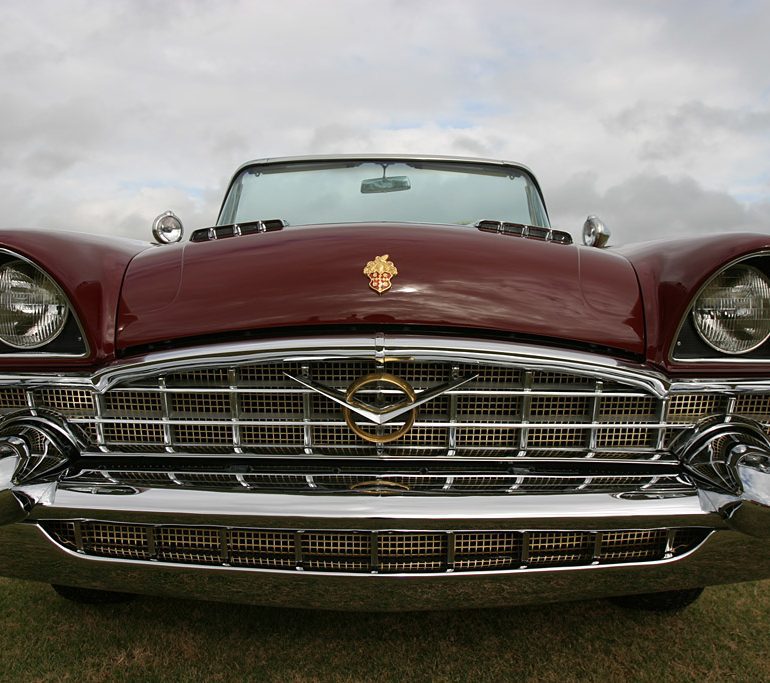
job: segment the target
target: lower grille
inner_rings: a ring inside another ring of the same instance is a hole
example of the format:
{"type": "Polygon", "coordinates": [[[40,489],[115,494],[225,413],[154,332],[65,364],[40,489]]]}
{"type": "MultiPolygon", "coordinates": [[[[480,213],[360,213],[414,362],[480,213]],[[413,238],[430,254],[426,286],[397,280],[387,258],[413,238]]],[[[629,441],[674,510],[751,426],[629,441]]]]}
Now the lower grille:
{"type": "Polygon", "coordinates": [[[500,530],[478,531],[396,531],[308,530],[177,526],[112,523],[101,521],[62,521],[46,520],[40,525],[55,542],[64,547],[88,556],[195,565],[214,565],[289,571],[301,570],[337,573],[405,573],[409,574],[483,571],[618,564],[632,562],[649,562],[678,557],[692,550],[705,540],[711,531],[701,528],[581,531],[500,530]]]}

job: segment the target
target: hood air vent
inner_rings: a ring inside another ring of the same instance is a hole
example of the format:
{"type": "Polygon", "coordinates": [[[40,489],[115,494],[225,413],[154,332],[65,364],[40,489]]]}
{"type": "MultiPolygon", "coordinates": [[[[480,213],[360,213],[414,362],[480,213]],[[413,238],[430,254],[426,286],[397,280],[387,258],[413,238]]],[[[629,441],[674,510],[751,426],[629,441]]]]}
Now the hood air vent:
{"type": "Polygon", "coordinates": [[[505,222],[490,220],[481,220],[474,225],[480,230],[484,231],[516,236],[567,245],[572,244],[572,238],[570,234],[566,232],[542,227],[532,226],[515,223],[505,222]]]}
{"type": "Polygon", "coordinates": [[[280,219],[270,219],[237,224],[233,224],[200,229],[193,232],[189,241],[196,242],[204,242],[250,234],[276,231],[281,230],[289,224],[280,219]]]}

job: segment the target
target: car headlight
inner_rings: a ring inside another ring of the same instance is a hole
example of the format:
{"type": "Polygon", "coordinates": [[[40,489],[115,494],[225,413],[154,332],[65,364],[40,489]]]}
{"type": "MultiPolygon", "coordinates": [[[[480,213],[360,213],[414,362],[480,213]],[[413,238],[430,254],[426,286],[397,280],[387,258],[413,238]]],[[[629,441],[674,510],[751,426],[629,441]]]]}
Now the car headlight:
{"type": "Polygon", "coordinates": [[[770,281],[758,268],[742,264],[730,267],[712,279],[696,299],[692,311],[694,325],[702,339],[714,349],[727,354],[740,354],[749,352],[761,346],[770,336],[770,281]]]}
{"type": "Polygon", "coordinates": [[[51,278],[30,263],[22,260],[12,260],[0,266],[0,340],[9,346],[19,349],[34,349],[50,343],[61,333],[67,320],[69,307],[65,296],[51,278]]]}

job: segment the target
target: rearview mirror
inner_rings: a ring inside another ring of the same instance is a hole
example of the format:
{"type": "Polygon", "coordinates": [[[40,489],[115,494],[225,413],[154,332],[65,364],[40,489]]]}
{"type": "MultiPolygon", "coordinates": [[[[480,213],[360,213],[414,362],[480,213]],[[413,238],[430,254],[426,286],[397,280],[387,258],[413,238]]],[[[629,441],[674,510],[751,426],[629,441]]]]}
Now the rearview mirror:
{"type": "Polygon", "coordinates": [[[155,218],[152,227],[152,233],[156,241],[161,244],[168,244],[178,242],[182,239],[184,229],[181,220],[171,211],[166,211],[155,218]]]}
{"type": "Polygon", "coordinates": [[[391,177],[384,177],[368,179],[364,179],[361,183],[361,193],[365,194],[374,193],[382,193],[403,191],[411,189],[411,185],[408,176],[393,176],[391,177]]]}
{"type": "Polygon", "coordinates": [[[583,243],[587,246],[601,248],[605,247],[610,237],[610,230],[596,215],[589,215],[586,220],[583,226],[583,243]]]}

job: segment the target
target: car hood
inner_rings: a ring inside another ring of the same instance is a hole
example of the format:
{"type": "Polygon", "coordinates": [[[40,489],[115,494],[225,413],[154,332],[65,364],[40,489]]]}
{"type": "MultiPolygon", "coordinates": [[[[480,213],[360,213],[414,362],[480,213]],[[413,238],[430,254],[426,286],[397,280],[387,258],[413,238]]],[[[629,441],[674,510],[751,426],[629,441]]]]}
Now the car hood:
{"type": "Polygon", "coordinates": [[[634,270],[624,257],[605,251],[480,231],[472,227],[412,225],[386,223],[290,227],[283,230],[204,242],[190,242],[142,252],[129,264],[122,291],[117,330],[119,349],[230,332],[277,328],[377,325],[404,325],[481,330],[538,338],[600,345],[638,354],[644,351],[644,325],[640,295],[634,270]],[[371,289],[363,268],[378,255],[387,255],[398,270],[390,290],[380,295],[371,289]]]}

